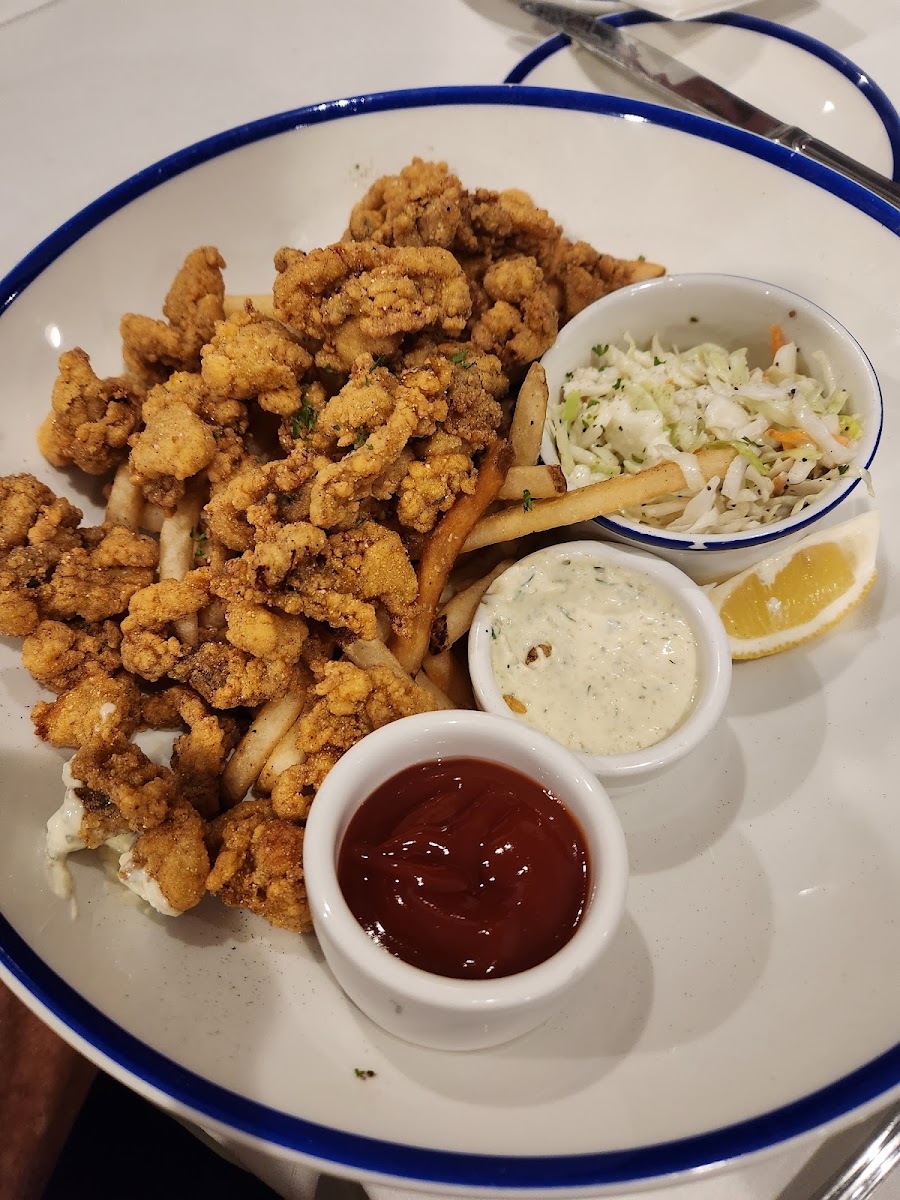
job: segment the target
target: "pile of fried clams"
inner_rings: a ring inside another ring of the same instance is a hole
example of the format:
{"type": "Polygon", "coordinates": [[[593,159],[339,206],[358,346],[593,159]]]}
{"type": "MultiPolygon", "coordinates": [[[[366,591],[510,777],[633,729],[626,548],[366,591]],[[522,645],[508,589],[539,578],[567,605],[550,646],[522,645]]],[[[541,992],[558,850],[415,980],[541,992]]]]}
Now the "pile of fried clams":
{"type": "Polygon", "coordinates": [[[275,256],[276,279],[269,303],[226,304],[222,256],[210,246],[189,253],[165,300],[162,320],[128,313],[121,321],[125,374],[99,379],[83,349],[65,351],[38,445],[51,465],[106,478],[112,490],[105,523],[86,528],[81,511],[30,474],[0,478],[0,633],[21,639],[24,666],[56,699],[36,704],[32,719],[40,739],[77,752],[67,767],[82,809],[76,845],[94,848],[129,833],[129,866],[154,882],[170,912],[184,912],[209,893],[292,931],[311,928],[302,870],[304,822],[320,782],[344,751],[380,725],[436,706],[428,690],[380,665],[360,668],[343,654],[348,641],[398,634],[415,611],[418,589],[415,563],[441,515],[474,488],[480,458],[508,424],[512,400],[526,368],[552,345],[560,326],[597,297],[662,268],[614,258],[564,238],[560,227],[522,191],[467,191],[445,164],[415,160],[398,174],[379,179],[354,209],[341,242],[308,252],[284,247],[275,256]],[[292,698],[287,766],[262,772],[248,798],[228,796],[221,783],[230,757],[265,708],[292,698]],[[133,738],[147,728],[176,732],[168,766],[151,761],[133,738]],[[167,563],[161,547],[181,529],[189,552],[167,563]]]}

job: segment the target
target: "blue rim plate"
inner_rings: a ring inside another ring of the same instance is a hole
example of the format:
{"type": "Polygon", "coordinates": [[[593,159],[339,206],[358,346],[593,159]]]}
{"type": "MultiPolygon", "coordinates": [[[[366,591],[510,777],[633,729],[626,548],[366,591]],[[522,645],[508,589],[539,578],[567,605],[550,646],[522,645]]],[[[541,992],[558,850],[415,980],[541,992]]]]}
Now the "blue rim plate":
{"type": "MultiPolygon", "coordinates": [[[[704,1134],[629,1150],[553,1156],[496,1156],[422,1148],[355,1135],[286,1114],[240,1096],[192,1072],[141,1042],[89,1003],[32,950],[7,921],[0,916],[0,976],[53,1027],[124,1082],[135,1084],[170,1108],[173,1101],[203,1122],[296,1152],[334,1170],[456,1187],[543,1192],[650,1181],[766,1150],[881,1101],[900,1086],[900,1044],[838,1080],[783,1107],[704,1134]]],[[[245,124],[185,148],[124,181],[78,213],[30,252],[0,283],[0,313],[6,310],[37,276],[83,235],[132,201],[179,174],[237,148],[288,131],[366,113],[450,105],[502,105],[549,108],[640,119],[730,147],[773,164],[820,187],[900,236],[900,212],[858,185],[794,153],[731,127],[659,106],[588,93],[497,85],[388,92],[319,104],[245,124]]]]}
{"type": "MultiPolygon", "coordinates": [[[[747,30],[788,43],[829,65],[854,85],[869,102],[883,126],[891,148],[893,179],[900,181],[900,114],[883,89],[865,72],[846,56],[816,38],[770,20],[742,13],[725,13],[696,19],[697,24],[715,24],[747,30]]],[[[522,84],[545,61],[572,44],[567,34],[557,34],[535,47],[516,64],[503,80],[508,84],[522,84]]],[[[632,11],[600,18],[610,24],[621,27],[661,22],[666,19],[649,13],[632,11]]]]}

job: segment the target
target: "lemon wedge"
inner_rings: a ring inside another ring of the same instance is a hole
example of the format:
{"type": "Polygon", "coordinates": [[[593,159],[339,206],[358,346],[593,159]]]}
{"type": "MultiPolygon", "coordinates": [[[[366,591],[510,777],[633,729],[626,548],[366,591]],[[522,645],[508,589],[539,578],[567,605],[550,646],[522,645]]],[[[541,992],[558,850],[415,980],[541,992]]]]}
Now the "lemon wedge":
{"type": "Polygon", "coordinates": [[[733,660],[761,658],[796,646],[832,628],[862,601],[875,579],[879,525],[878,512],[872,511],[808,536],[710,590],[709,597],[719,614],[729,637],[733,660]]]}

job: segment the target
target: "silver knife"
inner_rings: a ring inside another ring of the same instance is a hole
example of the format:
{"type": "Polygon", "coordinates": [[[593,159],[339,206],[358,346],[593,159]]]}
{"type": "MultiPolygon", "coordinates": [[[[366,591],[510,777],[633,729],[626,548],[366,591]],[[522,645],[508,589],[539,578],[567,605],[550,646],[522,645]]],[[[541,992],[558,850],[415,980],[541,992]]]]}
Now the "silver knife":
{"type": "Polygon", "coordinates": [[[857,182],[900,209],[900,185],[797,127],[786,123],[758,108],[664,52],[630,36],[621,29],[587,13],[579,12],[549,0],[518,0],[518,7],[555,27],[606,61],[669,98],[676,97],[681,103],[700,115],[711,116],[801,153],[857,182]]]}

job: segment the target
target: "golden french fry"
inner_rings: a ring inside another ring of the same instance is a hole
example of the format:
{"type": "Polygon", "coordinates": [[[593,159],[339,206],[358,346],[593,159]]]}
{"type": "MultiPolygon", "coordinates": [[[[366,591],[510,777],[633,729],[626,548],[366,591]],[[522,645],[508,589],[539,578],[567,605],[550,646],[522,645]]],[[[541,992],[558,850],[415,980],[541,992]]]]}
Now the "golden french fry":
{"type": "Polygon", "coordinates": [[[423,662],[423,670],[428,677],[451,701],[454,708],[472,709],[476,707],[474,696],[468,674],[450,649],[436,655],[426,655],[423,662]]]}
{"type": "Polygon", "coordinates": [[[438,654],[447,649],[468,632],[476,610],[484,594],[495,579],[514,563],[515,559],[504,559],[485,575],[454,596],[443,608],[436,617],[432,627],[430,642],[430,650],[432,654],[438,654]]]}
{"type": "Polygon", "coordinates": [[[488,451],[479,468],[475,492],[459,497],[428,538],[418,566],[419,591],[415,614],[406,633],[394,639],[390,647],[400,663],[411,675],[417,672],[427,652],[433,618],[451,571],[464,543],[500,490],[510,465],[511,449],[506,440],[498,440],[488,451]]]}
{"type": "Polygon", "coordinates": [[[552,465],[514,466],[510,468],[505,481],[498,495],[498,499],[503,500],[544,499],[563,494],[567,491],[566,478],[560,466],[552,465]]]}
{"type": "Polygon", "coordinates": [[[277,700],[269,701],[258,710],[250,727],[233,752],[224,769],[221,788],[224,806],[230,807],[242,799],[254,784],[267,761],[281,740],[298,718],[306,700],[304,691],[293,691],[277,700]]]}
{"type": "Polygon", "coordinates": [[[248,301],[256,311],[265,316],[274,317],[274,301],[271,293],[251,294],[225,294],[223,301],[223,306],[226,319],[238,312],[244,312],[248,301]]]}
{"type": "Polygon", "coordinates": [[[415,683],[425,692],[429,695],[434,702],[437,709],[451,710],[458,707],[437,685],[427,674],[424,670],[420,670],[415,677],[415,683]]]}
{"type": "Polygon", "coordinates": [[[150,502],[144,504],[140,519],[140,528],[145,531],[151,533],[160,533],[166,516],[165,511],[159,506],[150,502]]]}
{"type": "Polygon", "coordinates": [[[105,523],[113,525],[119,525],[131,530],[137,530],[141,525],[141,519],[144,506],[144,499],[140,488],[131,481],[128,462],[124,461],[117,469],[107,502],[105,513],[105,523]]]}
{"type": "MultiPolygon", "coordinates": [[[[172,515],[164,518],[160,531],[159,546],[159,579],[182,579],[194,565],[194,549],[193,532],[199,520],[203,502],[203,495],[198,487],[194,487],[185,494],[172,515]]],[[[178,619],[173,623],[177,636],[188,645],[196,645],[198,641],[198,619],[196,613],[178,619]]]]}
{"type": "Polygon", "coordinates": [[[513,453],[513,466],[534,466],[539,456],[549,396],[545,372],[540,363],[536,362],[531,365],[519,391],[509,435],[513,453]]]}
{"type": "MultiPolygon", "coordinates": [[[[632,475],[620,475],[570,492],[558,498],[538,502],[528,509],[518,504],[486,517],[475,527],[463,546],[464,553],[504,540],[596,518],[646,503],[660,496],[679,491],[687,485],[682,470],[675,462],[666,462],[632,475]]],[[[730,447],[700,450],[694,457],[706,480],[723,475],[736,452],[730,447]]]]}
{"type": "Polygon", "coordinates": [[[300,718],[298,718],[281,738],[266,761],[259,775],[256,786],[262,792],[271,793],[279,775],[291,767],[302,764],[305,760],[305,754],[296,744],[300,729],[300,718]]]}
{"type": "Polygon", "coordinates": [[[385,666],[407,681],[412,682],[412,678],[395,656],[382,641],[378,640],[355,639],[344,646],[344,655],[358,667],[365,669],[378,665],[385,666]]]}

